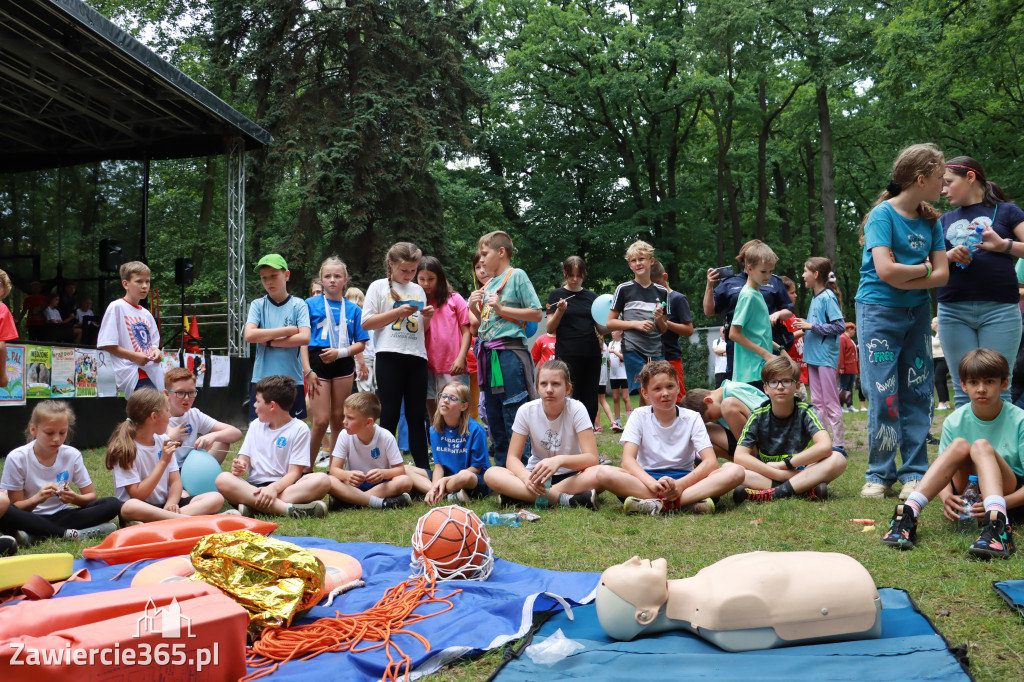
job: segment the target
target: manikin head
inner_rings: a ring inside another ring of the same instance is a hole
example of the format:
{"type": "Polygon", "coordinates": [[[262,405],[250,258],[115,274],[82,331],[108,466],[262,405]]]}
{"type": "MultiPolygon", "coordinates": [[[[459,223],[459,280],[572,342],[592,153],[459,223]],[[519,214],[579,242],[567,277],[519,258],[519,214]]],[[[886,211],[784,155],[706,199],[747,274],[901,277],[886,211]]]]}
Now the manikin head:
{"type": "Polygon", "coordinates": [[[627,561],[606,569],[602,574],[598,590],[597,609],[600,622],[606,633],[617,640],[631,640],[658,620],[665,620],[662,614],[662,607],[668,602],[667,560],[660,558],[652,561],[635,556],[627,561]]]}

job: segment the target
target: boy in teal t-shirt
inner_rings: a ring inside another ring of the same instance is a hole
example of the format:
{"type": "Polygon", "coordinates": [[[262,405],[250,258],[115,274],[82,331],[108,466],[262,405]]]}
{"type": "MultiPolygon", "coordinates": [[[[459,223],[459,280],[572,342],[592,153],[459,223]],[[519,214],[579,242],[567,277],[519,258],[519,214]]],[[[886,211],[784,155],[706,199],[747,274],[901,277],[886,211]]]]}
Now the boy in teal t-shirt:
{"type": "Polygon", "coordinates": [[[778,258],[771,248],[761,242],[747,248],[744,257],[747,282],[739,294],[729,333],[730,339],[735,343],[732,379],[761,387],[761,369],[765,362],[772,357],[773,343],[770,317],[767,306],[759,289],[769,281],[778,258]]]}
{"type": "Polygon", "coordinates": [[[942,499],[944,516],[956,522],[962,512],[969,512],[982,523],[981,537],[969,549],[970,554],[979,558],[1008,558],[1015,550],[1007,510],[1024,505],[1024,410],[1000,399],[1008,384],[1009,366],[1004,356],[996,351],[982,348],[969,352],[959,364],[960,378],[971,402],[957,409],[944,421],[939,455],[904,504],[896,506],[888,531],[882,538],[883,543],[904,550],[913,549],[916,539],[917,520],[923,507],[937,495],[942,499]],[[962,494],[971,475],[976,475],[983,500],[969,509],[963,509],[962,494]]]}

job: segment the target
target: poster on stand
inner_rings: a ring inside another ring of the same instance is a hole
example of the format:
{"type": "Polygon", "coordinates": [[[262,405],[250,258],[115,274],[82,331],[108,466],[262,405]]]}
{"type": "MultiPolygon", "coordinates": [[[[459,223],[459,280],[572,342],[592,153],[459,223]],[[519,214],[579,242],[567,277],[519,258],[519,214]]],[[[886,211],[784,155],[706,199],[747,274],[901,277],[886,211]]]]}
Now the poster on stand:
{"type": "Polygon", "coordinates": [[[210,361],[210,387],[228,387],[230,380],[230,358],[227,356],[211,356],[210,361]]]}
{"type": "Polygon", "coordinates": [[[203,354],[184,353],[185,361],[184,367],[190,370],[197,378],[197,385],[203,385],[204,377],[207,369],[203,354]]]}
{"type": "Polygon", "coordinates": [[[8,344],[6,367],[8,382],[6,387],[0,388],[0,406],[14,406],[26,404],[25,369],[26,347],[22,345],[14,345],[8,344]]]}
{"type": "Polygon", "coordinates": [[[117,391],[115,374],[112,364],[112,358],[108,352],[98,349],[97,354],[96,377],[97,375],[97,391],[98,397],[117,397],[118,391],[117,391]]]}
{"type": "Polygon", "coordinates": [[[94,397],[98,396],[97,381],[97,366],[98,362],[96,350],[75,348],[75,364],[76,368],[75,381],[75,397],[94,397]]]}
{"type": "Polygon", "coordinates": [[[50,384],[51,398],[68,398],[75,397],[75,349],[70,347],[51,347],[51,380],[50,384]]]}
{"type": "Polygon", "coordinates": [[[51,348],[47,346],[40,346],[28,345],[26,353],[26,383],[27,389],[26,394],[27,398],[49,398],[51,394],[50,384],[51,366],[51,348]]]}

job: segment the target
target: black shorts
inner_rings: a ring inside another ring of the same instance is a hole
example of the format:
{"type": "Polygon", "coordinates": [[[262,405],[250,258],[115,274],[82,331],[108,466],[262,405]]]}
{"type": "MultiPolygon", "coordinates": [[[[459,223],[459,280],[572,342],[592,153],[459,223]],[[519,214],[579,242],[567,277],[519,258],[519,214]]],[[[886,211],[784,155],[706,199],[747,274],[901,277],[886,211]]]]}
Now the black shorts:
{"type": "Polygon", "coordinates": [[[611,389],[628,389],[628,379],[609,379],[609,385],[611,389]]]}
{"type": "MultiPolygon", "coordinates": [[[[195,496],[187,496],[183,494],[180,499],[178,504],[179,509],[184,507],[188,505],[192,501],[195,496]]],[[[163,505],[153,505],[158,507],[163,508],[163,505]]],[[[166,499],[164,503],[166,505],[166,499]]]]}
{"type": "Polygon", "coordinates": [[[728,427],[725,427],[725,431],[727,439],[727,444],[728,452],[730,456],[734,456],[738,443],[736,438],[728,427]]]}
{"type": "Polygon", "coordinates": [[[606,393],[606,384],[599,384],[598,389],[598,394],[601,395],[605,395],[606,393]]]}
{"type": "Polygon", "coordinates": [[[311,347],[309,349],[309,361],[311,370],[317,374],[318,379],[323,380],[330,380],[350,377],[354,374],[355,366],[354,359],[351,357],[340,358],[331,363],[326,364],[320,359],[319,354],[324,349],[311,347]]]}

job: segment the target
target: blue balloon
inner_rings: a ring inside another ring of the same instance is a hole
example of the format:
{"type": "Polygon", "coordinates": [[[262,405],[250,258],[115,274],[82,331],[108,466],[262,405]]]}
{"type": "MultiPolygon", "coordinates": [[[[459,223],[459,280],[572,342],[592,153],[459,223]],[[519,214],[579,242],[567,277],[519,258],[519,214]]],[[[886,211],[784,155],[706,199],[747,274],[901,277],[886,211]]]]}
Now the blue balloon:
{"type": "Polygon", "coordinates": [[[602,294],[596,298],[592,304],[591,313],[593,318],[598,325],[602,326],[606,326],[613,299],[612,294],[602,294]]]}
{"type": "Polygon", "coordinates": [[[192,449],[181,467],[180,472],[183,487],[192,496],[216,491],[215,480],[222,471],[221,464],[210,454],[206,451],[201,449],[192,449]]]}

